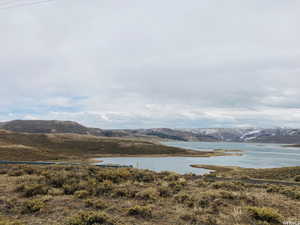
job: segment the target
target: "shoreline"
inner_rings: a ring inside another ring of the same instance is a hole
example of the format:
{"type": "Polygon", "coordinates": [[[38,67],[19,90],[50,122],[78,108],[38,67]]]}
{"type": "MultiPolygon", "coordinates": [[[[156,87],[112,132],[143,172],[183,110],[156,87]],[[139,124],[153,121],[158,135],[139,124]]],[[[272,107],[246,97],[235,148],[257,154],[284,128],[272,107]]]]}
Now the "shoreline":
{"type": "Polygon", "coordinates": [[[184,157],[189,158],[187,157],[198,158],[218,157],[221,156],[241,156],[244,154],[238,153],[228,153],[216,151],[213,151],[209,152],[203,152],[203,154],[137,154],[133,155],[127,154],[106,154],[96,155],[92,158],[88,159],[90,161],[104,161],[97,158],[163,158],[180,157],[184,157]]]}
{"type": "Polygon", "coordinates": [[[234,170],[238,170],[243,169],[242,167],[234,166],[220,166],[216,165],[200,164],[191,164],[190,167],[194,168],[205,169],[210,170],[214,172],[226,172],[234,170]]]}

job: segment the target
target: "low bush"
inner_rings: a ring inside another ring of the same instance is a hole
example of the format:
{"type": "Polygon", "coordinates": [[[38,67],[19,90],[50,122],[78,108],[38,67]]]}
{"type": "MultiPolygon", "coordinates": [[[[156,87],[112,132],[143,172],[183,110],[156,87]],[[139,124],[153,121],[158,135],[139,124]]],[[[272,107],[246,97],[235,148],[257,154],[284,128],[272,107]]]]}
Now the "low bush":
{"type": "Polygon", "coordinates": [[[288,188],[284,188],[280,190],[279,193],[285,195],[287,197],[292,198],[290,199],[300,200],[300,192],[298,188],[298,190],[296,189],[288,188]]]}
{"type": "Polygon", "coordinates": [[[89,192],[85,190],[79,190],[75,192],[74,195],[76,198],[83,199],[88,197],[89,196],[89,192]]]}
{"type": "Polygon", "coordinates": [[[86,207],[95,209],[102,210],[106,208],[108,208],[108,206],[106,202],[102,200],[98,199],[88,199],[85,201],[85,205],[86,207]]]}
{"type": "Polygon", "coordinates": [[[48,193],[48,191],[49,187],[47,185],[43,184],[20,184],[22,185],[18,185],[15,189],[16,192],[21,192],[24,196],[25,197],[32,197],[38,195],[44,195],[48,193]]]}
{"type": "Polygon", "coordinates": [[[178,193],[179,192],[183,189],[184,185],[183,186],[180,182],[176,181],[173,181],[169,183],[168,186],[174,193],[178,193]]]}
{"type": "Polygon", "coordinates": [[[122,187],[118,188],[117,188],[113,190],[112,197],[128,197],[130,196],[130,192],[128,188],[122,187]]]}
{"type": "Polygon", "coordinates": [[[216,182],[211,184],[211,187],[215,189],[224,189],[230,191],[241,191],[245,190],[245,188],[243,184],[244,183],[238,182],[216,182]]]}
{"type": "Polygon", "coordinates": [[[182,220],[186,222],[189,222],[189,224],[197,224],[198,218],[198,216],[193,212],[185,212],[183,213],[178,217],[182,220]]]}
{"type": "Polygon", "coordinates": [[[10,170],[8,173],[9,176],[21,176],[25,174],[23,170],[17,169],[13,170],[10,170]]]}
{"type": "Polygon", "coordinates": [[[104,181],[100,183],[95,183],[97,184],[93,187],[91,188],[95,189],[93,191],[95,195],[101,195],[109,193],[113,190],[114,186],[115,185],[111,182],[113,181],[108,180],[104,180],[104,181]]]}
{"type": "Polygon", "coordinates": [[[282,217],[278,212],[271,208],[267,208],[263,207],[264,208],[254,207],[247,207],[247,210],[250,216],[256,220],[258,220],[268,222],[274,224],[280,224],[282,217]]]}
{"type": "Polygon", "coordinates": [[[221,191],[216,195],[219,197],[223,199],[234,200],[239,200],[240,198],[241,197],[237,194],[229,191],[221,191]]]}
{"type": "Polygon", "coordinates": [[[168,197],[172,196],[173,192],[168,186],[160,186],[158,189],[159,196],[162,197],[168,197]]]}
{"type": "Polygon", "coordinates": [[[134,179],[135,180],[139,182],[143,182],[150,183],[155,181],[155,177],[153,173],[151,171],[143,170],[134,170],[134,175],[133,173],[134,179]]]}
{"type": "Polygon", "coordinates": [[[45,205],[44,201],[39,199],[33,199],[31,200],[27,200],[22,203],[22,213],[34,213],[40,211],[45,205]]]}
{"type": "Polygon", "coordinates": [[[138,199],[145,200],[156,200],[158,196],[158,193],[156,189],[154,188],[148,188],[146,189],[141,191],[136,194],[136,198],[138,199]]]}
{"type": "Polygon", "coordinates": [[[266,193],[278,193],[283,195],[287,197],[292,199],[299,200],[300,198],[300,191],[298,187],[298,189],[294,187],[283,187],[277,186],[271,185],[273,186],[268,187],[266,191],[268,192],[266,193]]]}
{"type": "Polygon", "coordinates": [[[195,203],[195,201],[194,197],[189,195],[190,194],[184,193],[180,193],[176,195],[175,194],[174,198],[177,203],[183,204],[188,206],[189,207],[193,207],[195,203]]]}
{"type": "Polygon", "coordinates": [[[65,174],[66,173],[53,172],[55,173],[47,173],[47,171],[46,170],[43,174],[46,178],[48,184],[54,187],[59,188],[63,187],[63,185],[67,182],[68,178],[65,174]]]}
{"type": "Polygon", "coordinates": [[[77,184],[73,183],[74,184],[64,184],[63,186],[64,194],[69,195],[73,195],[78,189],[78,188],[77,184]]]}
{"type": "Polygon", "coordinates": [[[294,177],[294,181],[299,182],[300,182],[300,175],[294,177]]]}
{"type": "Polygon", "coordinates": [[[10,219],[8,219],[0,218],[0,225],[25,225],[19,221],[13,221],[10,219]]]}
{"type": "Polygon", "coordinates": [[[52,189],[48,190],[48,194],[52,196],[57,196],[65,194],[63,193],[65,192],[61,189],[55,188],[50,188],[52,189]]]}
{"type": "Polygon", "coordinates": [[[170,172],[168,176],[165,177],[165,180],[168,181],[177,181],[180,177],[180,175],[174,172],[170,172]]]}
{"type": "Polygon", "coordinates": [[[132,207],[129,209],[127,214],[131,216],[139,216],[145,218],[151,218],[152,216],[152,208],[149,206],[143,206],[137,205],[133,207],[132,207]]]}
{"type": "Polygon", "coordinates": [[[196,210],[188,212],[186,212],[182,213],[178,218],[186,222],[185,223],[185,224],[198,225],[216,225],[218,224],[214,216],[208,215],[202,215],[204,214],[196,210]]]}
{"type": "Polygon", "coordinates": [[[83,211],[68,219],[67,225],[101,225],[99,224],[106,225],[116,225],[116,221],[115,223],[114,220],[111,216],[106,213],[102,212],[90,211],[83,211]]]}

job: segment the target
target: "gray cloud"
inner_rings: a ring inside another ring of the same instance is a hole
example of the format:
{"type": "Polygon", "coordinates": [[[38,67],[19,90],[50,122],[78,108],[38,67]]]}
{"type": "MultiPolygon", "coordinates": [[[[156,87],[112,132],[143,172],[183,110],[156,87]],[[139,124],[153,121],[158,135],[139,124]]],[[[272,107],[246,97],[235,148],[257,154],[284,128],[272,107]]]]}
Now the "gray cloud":
{"type": "Polygon", "coordinates": [[[192,0],[188,2],[174,0],[158,1],[131,0],[127,1],[92,1],[88,2],[66,0],[36,7],[19,8],[0,11],[0,59],[1,63],[0,72],[1,81],[0,96],[0,120],[21,118],[66,119],[78,120],[86,124],[104,127],[199,127],[222,126],[300,126],[299,110],[300,106],[300,75],[300,30],[300,1],[252,1],[242,2],[234,0],[224,2],[216,1],[200,1],[192,0]]]}

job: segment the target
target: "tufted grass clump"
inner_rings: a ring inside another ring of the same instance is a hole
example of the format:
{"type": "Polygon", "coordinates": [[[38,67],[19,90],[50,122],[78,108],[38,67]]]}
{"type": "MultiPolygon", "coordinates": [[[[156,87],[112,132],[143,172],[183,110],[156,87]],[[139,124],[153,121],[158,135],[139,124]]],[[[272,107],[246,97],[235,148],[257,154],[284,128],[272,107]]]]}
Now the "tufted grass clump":
{"type": "Polygon", "coordinates": [[[88,191],[84,190],[79,190],[75,192],[74,195],[75,197],[79,199],[83,199],[87,198],[90,194],[88,191]]]}
{"type": "Polygon", "coordinates": [[[48,193],[49,187],[47,185],[43,184],[19,184],[15,189],[16,192],[20,192],[25,197],[32,197],[38,195],[46,195],[48,193]]]}
{"type": "Polygon", "coordinates": [[[162,186],[158,187],[158,192],[160,197],[171,197],[173,195],[173,191],[167,186],[162,186]]]}
{"type": "Polygon", "coordinates": [[[34,213],[40,211],[43,207],[44,209],[45,203],[45,201],[41,199],[30,199],[32,200],[27,200],[22,203],[22,213],[25,214],[30,213],[34,213]]]}
{"type": "Polygon", "coordinates": [[[99,199],[87,199],[85,202],[85,206],[89,208],[97,209],[98,210],[102,210],[108,208],[108,204],[104,201],[99,199]]]}
{"type": "Polygon", "coordinates": [[[183,204],[189,207],[193,207],[194,206],[196,201],[194,197],[189,194],[182,192],[183,193],[179,193],[176,195],[174,197],[175,202],[178,203],[183,204]]]}
{"type": "Polygon", "coordinates": [[[136,196],[137,199],[146,200],[152,200],[152,201],[157,199],[159,194],[156,189],[151,187],[152,188],[148,188],[137,193],[136,196]]]}
{"type": "Polygon", "coordinates": [[[182,213],[180,213],[179,218],[181,220],[185,222],[184,224],[199,225],[216,225],[218,224],[215,218],[211,215],[204,215],[196,210],[191,210],[193,211],[186,211],[182,213]]]}
{"type": "Polygon", "coordinates": [[[268,222],[274,224],[280,224],[282,219],[282,217],[278,212],[271,208],[261,207],[263,208],[257,207],[247,207],[247,210],[250,216],[251,217],[256,220],[268,222]]]}
{"type": "Polygon", "coordinates": [[[68,195],[72,195],[79,189],[77,184],[73,183],[69,184],[64,184],[63,187],[64,194],[68,195]]]}
{"type": "Polygon", "coordinates": [[[133,216],[138,216],[144,218],[151,218],[152,216],[152,208],[149,206],[143,206],[138,205],[134,206],[130,208],[129,209],[127,213],[128,215],[133,216]]]}
{"type": "Polygon", "coordinates": [[[0,225],[26,225],[20,222],[21,221],[14,220],[14,221],[10,219],[8,219],[0,218],[0,225]]]}
{"type": "Polygon", "coordinates": [[[300,175],[294,177],[294,181],[299,182],[300,182],[300,175]]]}
{"type": "Polygon", "coordinates": [[[106,225],[115,225],[117,224],[111,216],[106,213],[102,212],[92,211],[82,211],[70,218],[69,219],[67,223],[67,225],[101,225],[99,224],[106,225]]]}
{"type": "Polygon", "coordinates": [[[210,185],[213,189],[221,189],[231,191],[241,191],[245,190],[245,188],[243,184],[244,183],[238,182],[215,182],[210,185]]]}

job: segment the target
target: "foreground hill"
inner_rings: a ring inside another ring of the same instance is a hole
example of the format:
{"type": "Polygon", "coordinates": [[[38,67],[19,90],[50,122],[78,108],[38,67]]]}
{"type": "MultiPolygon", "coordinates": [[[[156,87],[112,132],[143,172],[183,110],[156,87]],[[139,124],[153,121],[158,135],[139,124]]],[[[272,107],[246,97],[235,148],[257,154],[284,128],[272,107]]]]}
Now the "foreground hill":
{"type": "MultiPolygon", "coordinates": [[[[0,225],[7,225],[137,225],[251,225],[298,224],[300,212],[300,186],[293,187],[278,185],[267,185],[253,184],[231,181],[215,181],[211,178],[192,175],[181,175],[169,172],[158,173],[146,170],[128,169],[105,169],[94,166],[6,166],[0,169],[0,225]]],[[[293,171],[300,171],[290,167],[288,174],[293,171]]],[[[259,170],[253,174],[260,174],[259,170]]]]}
{"type": "Polygon", "coordinates": [[[61,133],[84,134],[105,137],[114,137],[137,138],[161,140],[192,141],[222,141],[245,142],[268,143],[299,144],[300,144],[300,129],[278,128],[269,129],[257,128],[212,128],[206,129],[202,128],[196,129],[173,129],[165,128],[143,129],[103,129],[86,127],[78,123],[70,121],[57,121],[35,120],[16,120],[11,122],[0,123],[0,128],[7,130],[18,132],[37,133],[61,133]]]}
{"type": "Polygon", "coordinates": [[[81,160],[94,157],[117,156],[197,156],[201,157],[219,155],[224,155],[224,153],[218,152],[201,152],[172,147],[167,146],[147,141],[134,140],[115,138],[106,138],[89,135],[69,134],[36,134],[22,133],[0,130],[0,160],[14,160],[18,161],[31,160],[67,160],[72,159],[81,160]]]}

